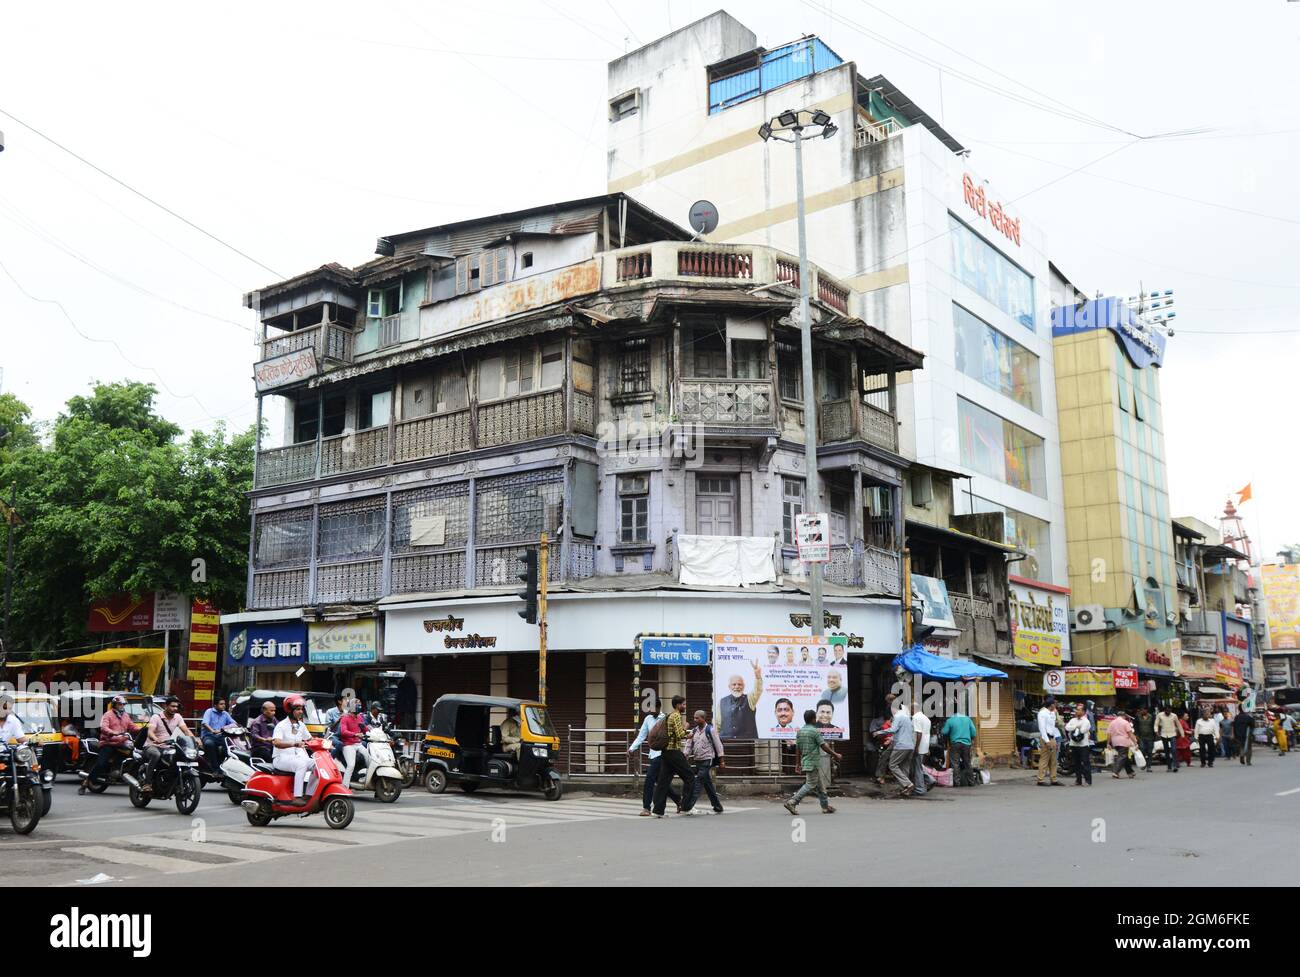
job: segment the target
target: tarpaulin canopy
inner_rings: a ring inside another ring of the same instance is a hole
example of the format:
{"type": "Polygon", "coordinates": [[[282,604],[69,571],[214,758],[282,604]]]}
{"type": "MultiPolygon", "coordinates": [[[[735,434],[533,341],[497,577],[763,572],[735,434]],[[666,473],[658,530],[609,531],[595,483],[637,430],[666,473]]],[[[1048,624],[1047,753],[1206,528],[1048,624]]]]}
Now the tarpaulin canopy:
{"type": "Polygon", "coordinates": [[[945,658],[923,650],[918,644],[908,651],[895,657],[892,664],[915,674],[920,674],[931,678],[960,680],[984,678],[1008,678],[1007,673],[996,669],[978,665],[966,660],[945,658]]]}
{"type": "Polygon", "coordinates": [[[118,664],[128,668],[140,670],[141,676],[141,690],[150,695],[155,689],[164,664],[165,648],[154,648],[123,647],[98,650],[65,658],[22,661],[10,660],[6,665],[17,672],[40,667],[99,664],[118,664]]]}

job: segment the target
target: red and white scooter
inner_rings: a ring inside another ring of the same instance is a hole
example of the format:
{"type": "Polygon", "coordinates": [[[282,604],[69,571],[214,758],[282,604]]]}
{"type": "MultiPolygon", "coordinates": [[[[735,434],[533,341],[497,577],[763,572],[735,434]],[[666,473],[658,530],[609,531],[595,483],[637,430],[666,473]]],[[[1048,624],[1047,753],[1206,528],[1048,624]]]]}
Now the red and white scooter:
{"type": "Polygon", "coordinates": [[[298,802],[293,794],[294,778],[292,774],[259,772],[254,774],[243,787],[241,804],[247,812],[248,821],[255,826],[266,826],[276,819],[288,816],[307,816],[321,811],[329,828],[344,829],[353,821],[355,810],[350,790],[343,785],[341,773],[324,740],[315,737],[302,744],[312,755],[315,767],[311,782],[312,792],[305,803],[298,802]]]}

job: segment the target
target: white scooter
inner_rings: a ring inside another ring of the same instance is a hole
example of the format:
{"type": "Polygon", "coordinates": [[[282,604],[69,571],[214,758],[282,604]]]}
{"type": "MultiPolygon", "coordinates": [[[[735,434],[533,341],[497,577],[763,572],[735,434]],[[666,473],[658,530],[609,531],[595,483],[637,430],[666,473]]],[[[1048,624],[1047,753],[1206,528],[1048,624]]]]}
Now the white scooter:
{"type": "Polygon", "coordinates": [[[228,796],[232,804],[240,804],[243,800],[242,790],[254,773],[272,773],[271,763],[242,749],[229,749],[227,758],[220,764],[220,770],[224,777],[222,786],[227,789],[228,796]]]}
{"type": "Polygon", "coordinates": [[[351,773],[351,782],[345,784],[353,793],[373,792],[377,800],[386,803],[391,803],[397,800],[403,790],[403,778],[389,737],[380,726],[370,726],[364,737],[365,748],[369,755],[369,763],[359,766],[365,762],[358,750],[357,762],[360,769],[354,768],[351,773]]]}

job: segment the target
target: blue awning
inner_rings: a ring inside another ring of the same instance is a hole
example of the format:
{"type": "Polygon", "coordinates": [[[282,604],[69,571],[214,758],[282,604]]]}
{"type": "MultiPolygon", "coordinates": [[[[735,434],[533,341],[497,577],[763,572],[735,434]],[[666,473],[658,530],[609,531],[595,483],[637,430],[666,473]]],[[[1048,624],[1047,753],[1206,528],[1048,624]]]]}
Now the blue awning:
{"type": "Polygon", "coordinates": [[[936,679],[954,679],[959,680],[985,678],[1008,678],[1007,673],[999,670],[975,664],[966,660],[945,658],[926,651],[919,645],[893,659],[893,664],[915,674],[919,674],[936,679]]]}

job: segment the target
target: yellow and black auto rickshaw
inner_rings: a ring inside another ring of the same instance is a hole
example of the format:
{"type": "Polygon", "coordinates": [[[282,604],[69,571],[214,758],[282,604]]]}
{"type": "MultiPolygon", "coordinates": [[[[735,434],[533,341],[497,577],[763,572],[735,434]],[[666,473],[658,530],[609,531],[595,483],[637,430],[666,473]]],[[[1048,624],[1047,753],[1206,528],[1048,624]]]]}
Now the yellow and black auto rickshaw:
{"type": "Polygon", "coordinates": [[[441,794],[452,781],[468,794],[484,786],[521,790],[540,790],[547,800],[559,800],[563,792],[563,780],[554,765],[559,749],[559,739],[544,703],[503,697],[452,694],[442,696],[434,703],[423,747],[421,777],[429,793],[441,794]],[[493,725],[493,710],[504,716],[499,724],[493,725]]]}

